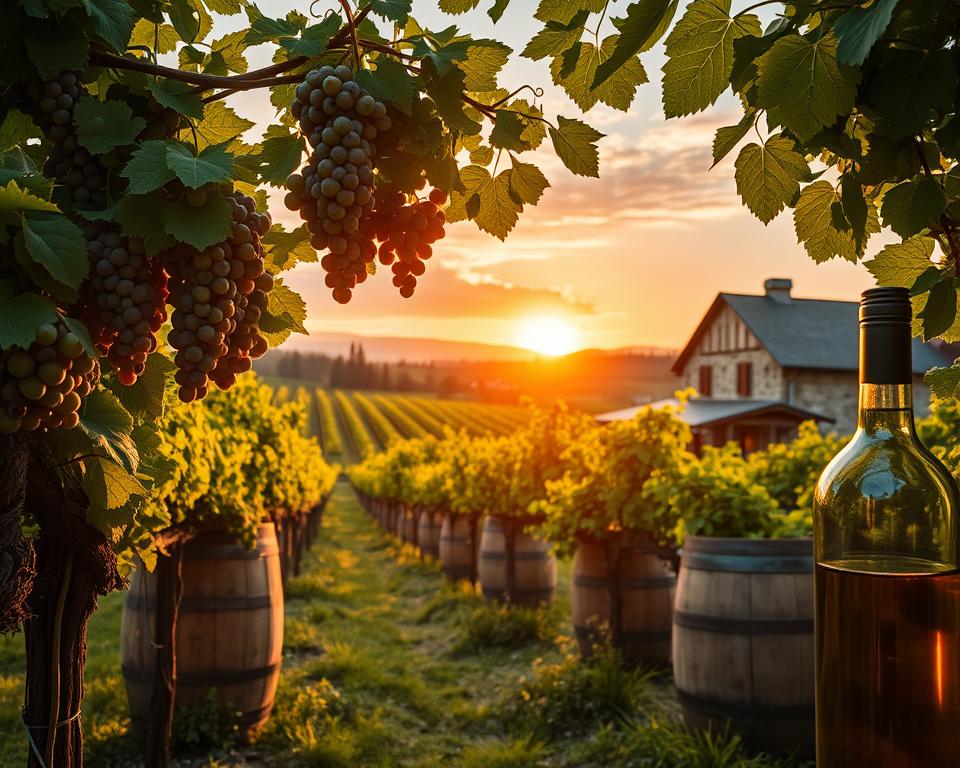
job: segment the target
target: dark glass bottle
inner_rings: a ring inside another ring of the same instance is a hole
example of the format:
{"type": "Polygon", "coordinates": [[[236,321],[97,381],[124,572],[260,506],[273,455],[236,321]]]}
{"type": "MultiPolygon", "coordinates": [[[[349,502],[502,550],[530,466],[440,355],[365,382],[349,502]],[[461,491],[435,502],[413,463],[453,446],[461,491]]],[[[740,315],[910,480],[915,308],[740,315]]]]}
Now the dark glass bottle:
{"type": "Polygon", "coordinates": [[[942,768],[960,766],[960,569],[958,565],[958,501],[955,483],[946,468],[918,441],[914,426],[911,384],[911,303],[907,289],[877,288],[864,292],[860,307],[860,383],[858,427],[850,443],[830,462],[817,483],[814,506],[815,565],[817,768],[942,768]]]}

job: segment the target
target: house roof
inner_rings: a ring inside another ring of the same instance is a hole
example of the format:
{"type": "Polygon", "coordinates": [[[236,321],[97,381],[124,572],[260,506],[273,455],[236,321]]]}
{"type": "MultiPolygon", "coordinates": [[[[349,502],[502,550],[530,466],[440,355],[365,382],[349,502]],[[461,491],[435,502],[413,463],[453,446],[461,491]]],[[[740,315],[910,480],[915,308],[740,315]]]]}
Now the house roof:
{"type": "MultiPolygon", "coordinates": [[[[785,402],[768,400],[718,399],[698,397],[687,401],[685,407],[676,415],[691,427],[703,427],[722,422],[727,422],[749,416],[777,415],[793,419],[798,422],[810,419],[817,421],[833,423],[834,419],[796,406],[785,402]]],[[[602,423],[632,419],[642,408],[651,407],[656,408],[679,405],[678,399],[670,398],[645,405],[632,407],[599,415],[595,419],[602,423]]]]}
{"type": "MultiPolygon", "coordinates": [[[[700,339],[724,306],[729,306],[740,318],[760,343],[783,368],[856,371],[859,363],[858,302],[790,298],[785,300],[763,295],[720,293],[711,306],[675,362],[672,370],[679,374],[695,350],[700,339]]],[[[944,358],[931,346],[914,339],[912,361],[914,374],[922,374],[933,367],[946,364],[944,358]]]]}

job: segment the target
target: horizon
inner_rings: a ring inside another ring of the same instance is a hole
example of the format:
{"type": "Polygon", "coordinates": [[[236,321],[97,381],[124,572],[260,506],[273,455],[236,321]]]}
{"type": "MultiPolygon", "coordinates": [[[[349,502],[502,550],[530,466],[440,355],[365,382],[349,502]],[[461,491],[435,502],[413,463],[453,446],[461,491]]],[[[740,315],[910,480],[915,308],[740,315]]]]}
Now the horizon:
{"type": "MultiPolygon", "coordinates": [[[[790,216],[782,215],[765,227],[742,206],[733,178],[733,153],[711,170],[711,145],[715,128],[737,122],[740,110],[728,93],[708,112],[681,120],[665,121],[660,103],[659,70],[665,58],[660,44],[644,56],[650,82],[639,87],[636,102],[627,114],[597,104],[588,121],[608,136],[600,141],[600,179],[576,178],[563,169],[549,147],[531,154],[552,182],[538,206],[527,209],[504,243],[477,230],[471,222],[450,224],[411,300],[397,296],[384,270],[359,287],[349,305],[335,305],[324,285],[320,264],[299,265],[288,281],[307,301],[307,330],[519,346],[550,355],[587,348],[610,349],[637,346],[681,347],[718,292],[758,293],[766,277],[791,277],[796,296],[853,301],[874,282],[863,265],[835,260],[817,266],[796,241],[790,216]]],[[[455,17],[440,13],[434,4],[413,0],[413,13],[428,23],[454,24],[476,35],[501,39],[515,49],[499,80],[510,88],[526,84],[545,89],[541,102],[548,112],[573,115],[579,112],[563,91],[552,84],[547,64],[520,58],[518,52],[534,31],[533,19],[515,4],[495,26],[481,8],[455,17]]],[[[240,93],[227,102],[261,130],[274,116],[255,95],[240,93]]],[[[290,227],[300,223],[283,207],[281,190],[270,191],[270,210],[276,220],[290,227]]],[[[247,22],[243,16],[215,18],[214,35],[230,32],[247,22]]],[[[260,5],[264,11],[278,16],[299,5],[291,0],[268,0],[260,5]]],[[[268,64],[264,46],[250,48],[251,67],[268,64]]],[[[884,245],[884,237],[871,242],[870,254],[884,245]]]]}

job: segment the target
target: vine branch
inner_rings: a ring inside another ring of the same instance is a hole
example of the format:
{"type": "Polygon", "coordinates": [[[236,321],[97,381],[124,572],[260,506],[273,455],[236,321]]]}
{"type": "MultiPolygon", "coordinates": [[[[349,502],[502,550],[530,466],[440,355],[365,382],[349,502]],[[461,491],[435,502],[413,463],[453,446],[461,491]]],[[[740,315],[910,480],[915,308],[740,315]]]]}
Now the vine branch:
{"type": "Polygon", "coordinates": [[[62,627],[64,611],[72,577],[73,563],[73,553],[71,549],[67,555],[63,578],[57,600],[52,641],[50,678],[51,694],[47,738],[45,749],[45,757],[44,761],[47,766],[53,766],[57,733],[57,724],[59,717],[60,689],[60,664],[62,627]]]}

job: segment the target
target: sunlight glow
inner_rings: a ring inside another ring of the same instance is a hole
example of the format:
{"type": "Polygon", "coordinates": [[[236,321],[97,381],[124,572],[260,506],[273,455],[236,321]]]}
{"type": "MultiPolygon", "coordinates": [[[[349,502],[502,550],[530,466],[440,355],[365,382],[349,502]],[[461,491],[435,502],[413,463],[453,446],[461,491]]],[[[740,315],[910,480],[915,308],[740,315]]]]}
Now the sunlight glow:
{"type": "Polygon", "coordinates": [[[574,351],[580,347],[580,332],[578,328],[563,318],[546,316],[533,316],[523,319],[515,341],[518,345],[547,356],[558,356],[568,354],[574,351]]]}

